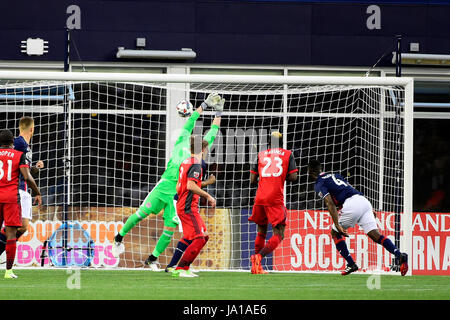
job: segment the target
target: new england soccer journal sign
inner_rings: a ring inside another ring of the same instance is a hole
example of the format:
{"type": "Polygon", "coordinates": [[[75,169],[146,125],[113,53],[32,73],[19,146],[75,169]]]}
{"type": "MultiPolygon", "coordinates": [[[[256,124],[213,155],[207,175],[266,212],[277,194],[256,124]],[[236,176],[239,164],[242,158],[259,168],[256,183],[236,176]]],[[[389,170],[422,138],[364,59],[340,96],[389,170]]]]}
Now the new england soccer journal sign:
{"type": "MultiPolygon", "coordinates": [[[[284,242],[274,251],[273,264],[273,270],[331,271],[345,268],[345,262],[335,248],[330,232],[332,221],[327,211],[288,210],[288,224],[286,228],[284,242]]],[[[412,251],[409,255],[413,275],[450,275],[450,213],[413,213],[413,224],[412,251]]],[[[388,272],[391,263],[392,255],[379,245],[370,240],[358,226],[353,229],[349,229],[350,236],[346,239],[349,249],[362,271],[383,270],[388,272]]],[[[377,220],[380,232],[393,240],[394,230],[394,213],[377,213],[377,220]]]]}

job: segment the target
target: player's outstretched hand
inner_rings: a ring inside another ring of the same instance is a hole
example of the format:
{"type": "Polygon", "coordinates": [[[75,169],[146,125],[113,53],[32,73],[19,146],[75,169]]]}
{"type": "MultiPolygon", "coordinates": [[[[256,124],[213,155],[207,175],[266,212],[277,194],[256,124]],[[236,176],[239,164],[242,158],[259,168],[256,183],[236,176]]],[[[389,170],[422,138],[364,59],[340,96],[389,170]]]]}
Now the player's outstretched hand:
{"type": "Polygon", "coordinates": [[[217,116],[221,116],[222,113],[224,108],[225,100],[223,97],[214,107],[215,111],[217,112],[216,115],[217,116]]]}
{"type": "Polygon", "coordinates": [[[36,204],[38,204],[38,208],[40,208],[42,204],[42,199],[41,195],[36,195],[35,197],[34,204],[38,203],[36,204]]]}
{"type": "Polygon", "coordinates": [[[213,184],[216,182],[216,178],[214,174],[211,174],[207,180],[208,184],[208,185],[213,184]]]}
{"type": "Polygon", "coordinates": [[[220,103],[221,99],[220,95],[217,93],[210,93],[206,99],[202,104],[203,109],[212,108],[216,109],[216,106],[220,103]]]}
{"type": "Polygon", "coordinates": [[[44,168],[44,162],[41,160],[39,160],[36,164],[36,168],[40,169],[44,168]]]}
{"type": "Polygon", "coordinates": [[[207,200],[209,201],[207,202],[211,205],[210,206],[214,208],[216,205],[216,199],[215,199],[211,196],[209,196],[207,200]]]}

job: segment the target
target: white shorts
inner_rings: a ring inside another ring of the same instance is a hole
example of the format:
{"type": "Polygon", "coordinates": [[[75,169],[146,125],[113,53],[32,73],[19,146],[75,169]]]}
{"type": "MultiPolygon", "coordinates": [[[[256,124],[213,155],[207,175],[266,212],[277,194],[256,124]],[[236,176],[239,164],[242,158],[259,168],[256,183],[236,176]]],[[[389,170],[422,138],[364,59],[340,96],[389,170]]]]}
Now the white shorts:
{"type": "Polygon", "coordinates": [[[22,210],[21,209],[22,218],[25,218],[31,220],[32,218],[32,199],[31,195],[27,192],[23,190],[19,190],[21,206],[22,210]]]}
{"type": "MultiPolygon", "coordinates": [[[[371,231],[378,228],[375,218],[373,214],[373,209],[371,204],[364,196],[360,195],[355,195],[347,199],[346,199],[340,212],[339,219],[339,224],[345,229],[354,227],[357,224],[363,229],[366,234],[371,231]]],[[[333,230],[337,231],[337,230],[334,224],[332,225],[333,230]]]]}

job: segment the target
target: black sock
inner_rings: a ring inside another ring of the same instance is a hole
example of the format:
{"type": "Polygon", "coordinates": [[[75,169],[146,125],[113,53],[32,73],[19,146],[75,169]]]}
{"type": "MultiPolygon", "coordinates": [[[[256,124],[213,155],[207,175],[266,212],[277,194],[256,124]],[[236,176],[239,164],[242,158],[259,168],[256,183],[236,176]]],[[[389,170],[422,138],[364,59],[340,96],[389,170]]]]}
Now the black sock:
{"type": "Polygon", "coordinates": [[[176,266],[187,248],[192,242],[192,240],[182,239],[178,242],[178,243],[173,255],[173,256],[170,262],[167,266],[167,268],[176,266]]]}
{"type": "Polygon", "coordinates": [[[115,237],[115,241],[118,242],[122,242],[123,238],[123,236],[122,236],[118,233],[115,237]]]}
{"type": "Polygon", "coordinates": [[[6,247],[6,235],[2,233],[0,233],[0,255],[5,251],[6,247]]]}
{"type": "Polygon", "coordinates": [[[152,262],[157,260],[157,256],[156,258],[152,253],[151,255],[149,255],[148,259],[151,263],[152,262]]]}

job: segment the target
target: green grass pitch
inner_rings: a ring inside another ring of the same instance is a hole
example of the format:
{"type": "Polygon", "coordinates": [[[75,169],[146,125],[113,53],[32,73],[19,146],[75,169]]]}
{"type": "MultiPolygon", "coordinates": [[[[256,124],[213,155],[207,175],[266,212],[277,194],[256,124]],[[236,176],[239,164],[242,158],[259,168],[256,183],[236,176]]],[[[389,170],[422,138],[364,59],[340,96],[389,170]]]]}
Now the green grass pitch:
{"type": "Polygon", "coordinates": [[[103,270],[81,269],[78,274],[74,273],[70,274],[64,269],[20,269],[15,271],[19,279],[4,279],[2,272],[0,280],[0,300],[78,299],[87,300],[100,299],[104,300],[111,299],[182,300],[188,298],[194,300],[306,300],[311,299],[368,300],[385,299],[404,300],[446,300],[450,298],[450,276],[417,276],[403,277],[395,275],[382,275],[377,279],[367,274],[353,274],[345,277],[337,274],[283,273],[272,273],[265,275],[253,275],[248,272],[199,272],[198,278],[173,278],[169,273],[144,270],[103,270]],[[67,284],[77,287],[76,276],[79,280],[79,288],[69,289],[67,284]],[[368,288],[368,282],[372,284],[373,289],[368,288]]]}

